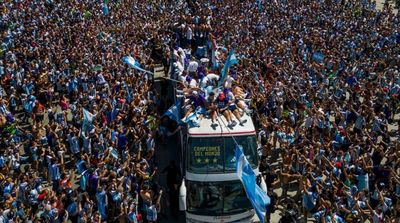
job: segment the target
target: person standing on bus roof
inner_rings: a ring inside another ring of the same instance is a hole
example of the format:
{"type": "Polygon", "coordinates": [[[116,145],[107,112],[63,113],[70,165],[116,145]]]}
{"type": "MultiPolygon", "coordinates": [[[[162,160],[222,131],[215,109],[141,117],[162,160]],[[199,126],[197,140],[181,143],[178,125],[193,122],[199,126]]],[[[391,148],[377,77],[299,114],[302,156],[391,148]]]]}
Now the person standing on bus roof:
{"type": "Polygon", "coordinates": [[[217,111],[216,113],[217,107],[215,103],[215,93],[211,91],[206,101],[206,107],[208,115],[211,117],[211,121],[212,121],[211,127],[215,127],[219,125],[214,121],[217,119],[217,111]]]}

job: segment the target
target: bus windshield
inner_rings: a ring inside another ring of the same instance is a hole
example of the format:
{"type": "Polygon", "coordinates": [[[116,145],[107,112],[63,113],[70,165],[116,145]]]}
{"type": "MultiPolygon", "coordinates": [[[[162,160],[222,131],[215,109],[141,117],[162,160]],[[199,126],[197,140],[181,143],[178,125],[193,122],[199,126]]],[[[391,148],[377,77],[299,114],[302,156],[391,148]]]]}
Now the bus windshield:
{"type": "MultiPolygon", "coordinates": [[[[235,143],[231,137],[205,137],[203,138],[189,138],[188,147],[188,171],[195,173],[210,173],[235,172],[235,143]]],[[[243,147],[243,151],[251,165],[256,169],[257,163],[257,145],[255,135],[243,136],[235,137],[236,142],[243,147]]]]}
{"type": "Polygon", "coordinates": [[[244,212],[252,209],[251,204],[248,199],[240,181],[209,182],[190,182],[190,180],[187,184],[188,198],[188,207],[187,211],[193,214],[215,216],[236,214],[244,212]]]}

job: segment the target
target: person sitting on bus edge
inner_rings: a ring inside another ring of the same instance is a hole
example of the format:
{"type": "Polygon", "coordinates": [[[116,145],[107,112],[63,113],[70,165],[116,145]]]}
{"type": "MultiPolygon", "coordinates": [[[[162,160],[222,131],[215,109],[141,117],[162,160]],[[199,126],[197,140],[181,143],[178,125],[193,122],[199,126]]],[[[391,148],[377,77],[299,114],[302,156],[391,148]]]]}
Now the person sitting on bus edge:
{"type": "Polygon", "coordinates": [[[202,106],[200,107],[204,107],[205,103],[205,100],[203,96],[201,95],[196,91],[192,91],[191,95],[188,98],[189,100],[185,106],[188,106],[186,105],[190,104],[190,106],[185,114],[184,118],[181,120],[185,120],[189,115],[191,113],[195,111],[197,107],[202,106]]]}
{"type": "MultiPolygon", "coordinates": [[[[247,114],[251,113],[251,112],[246,104],[244,100],[242,100],[246,95],[237,83],[237,79],[236,81],[231,75],[228,75],[224,83],[225,93],[227,95],[228,95],[227,92],[231,92],[232,96],[233,95],[230,99],[232,99],[236,106],[232,106],[231,108],[233,109],[234,107],[239,108],[243,111],[247,113],[247,114]]],[[[237,114],[241,115],[240,114],[239,111],[232,111],[236,117],[239,117],[237,114]]],[[[241,120],[238,118],[239,122],[241,120]]],[[[246,122],[246,120],[243,121],[246,122]]],[[[242,121],[241,124],[243,124],[242,121]]]]}
{"type": "Polygon", "coordinates": [[[215,102],[216,102],[217,108],[217,113],[219,114],[223,114],[226,119],[228,122],[228,127],[232,127],[236,125],[237,123],[231,118],[231,114],[228,108],[229,104],[229,99],[226,97],[225,96],[224,92],[220,92],[215,102]]]}
{"type": "Polygon", "coordinates": [[[245,90],[242,89],[246,89],[247,86],[245,85],[242,87],[238,85],[234,82],[232,86],[232,92],[235,96],[236,100],[235,102],[238,108],[239,108],[244,112],[249,115],[250,115],[252,111],[250,110],[248,104],[247,106],[246,101],[250,101],[250,99],[245,99],[248,98],[249,93],[243,91],[245,90]]]}
{"type": "Polygon", "coordinates": [[[219,125],[214,121],[217,119],[217,111],[216,113],[217,108],[216,104],[214,102],[216,101],[215,97],[215,93],[214,92],[210,92],[208,98],[206,100],[206,105],[207,113],[210,117],[212,122],[211,127],[215,127],[219,125]]]}
{"type": "MultiPolygon", "coordinates": [[[[236,98],[230,90],[226,89],[224,90],[226,90],[225,94],[229,101],[229,105],[228,108],[232,117],[232,114],[237,118],[241,126],[242,125],[248,120],[244,119],[242,121],[241,116],[241,115],[238,108],[236,104],[237,103],[236,98]]],[[[233,117],[232,118],[233,120],[233,117]]]]}

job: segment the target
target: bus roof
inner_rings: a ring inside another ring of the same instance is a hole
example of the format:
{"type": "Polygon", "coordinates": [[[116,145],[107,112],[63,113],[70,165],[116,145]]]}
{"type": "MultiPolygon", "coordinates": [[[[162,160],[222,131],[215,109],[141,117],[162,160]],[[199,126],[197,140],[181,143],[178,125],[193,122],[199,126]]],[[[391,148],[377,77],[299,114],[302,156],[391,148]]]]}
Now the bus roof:
{"type": "Polygon", "coordinates": [[[220,136],[243,135],[250,135],[256,133],[254,125],[251,117],[244,113],[242,119],[247,121],[241,126],[235,118],[235,120],[238,124],[233,127],[227,127],[228,123],[224,116],[219,116],[217,122],[215,123],[219,125],[215,127],[211,127],[212,122],[210,118],[203,118],[200,122],[200,127],[195,127],[189,128],[188,133],[189,137],[213,137],[220,136]]]}

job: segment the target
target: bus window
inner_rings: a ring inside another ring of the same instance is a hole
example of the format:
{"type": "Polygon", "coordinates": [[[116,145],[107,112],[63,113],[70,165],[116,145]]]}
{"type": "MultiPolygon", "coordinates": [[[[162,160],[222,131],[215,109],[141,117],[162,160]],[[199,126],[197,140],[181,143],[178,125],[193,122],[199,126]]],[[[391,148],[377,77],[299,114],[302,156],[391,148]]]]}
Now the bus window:
{"type": "Polygon", "coordinates": [[[253,209],[248,199],[240,181],[209,182],[198,182],[190,181],[187,183],[188,195],[188,212],[194,214],[215,216],[222,215],[227,215],[241,213],[253,209]]]}
{"type": "Polygon", "coordinates": [[[224,207],[223,212],[226,213],[244,212],[245,211],[251,209],[251,205],[246,195],[246,193],[240,182],[234,182],[236,183],[225,184],[224,191],[224,207]]]}
{"type": "Polygon", "coordinates": [[[188,182],[188,211],[194,213],[210,215],[211,213],[215,215],[222,214],[223,202],[222,196],[223,188],[218,185],[213,183],[193,182],[188,182]]]}
{"type": "MultiPolygon", "coordinates": [[[[238,136],[240,137],[235,137],[236,142],[240,145],[242,146],[244,154],[245,154],[248,161],[252,166],[254,168],[258,167],[257,166],[258,159],[257,158],[257,145],[255,136],[238,136]]],[[[226,137],[225,140],[225,170],[226,172],[235,171],[236,166],[235,153],[235,144],[234,140],[230,137],[226,137]]]]}
{"type": "MultiPolygon", "coordinates": [[[[210,173],[233,172],[235,171],[235,143],[232,137],[207,137],[203,138],[189,138],[188,147],[188,171],[195,173],[210,173]]],[[[255,168],[257,167],[257,145],[255,135],[249,136],[241,136],[235,137],[236,142],[243,147],[243,150],[250,164],[255,168]]]]}

